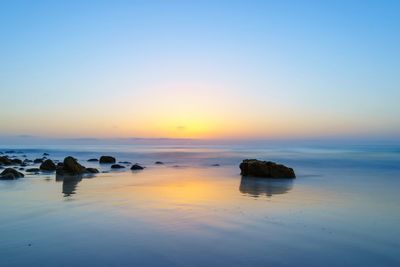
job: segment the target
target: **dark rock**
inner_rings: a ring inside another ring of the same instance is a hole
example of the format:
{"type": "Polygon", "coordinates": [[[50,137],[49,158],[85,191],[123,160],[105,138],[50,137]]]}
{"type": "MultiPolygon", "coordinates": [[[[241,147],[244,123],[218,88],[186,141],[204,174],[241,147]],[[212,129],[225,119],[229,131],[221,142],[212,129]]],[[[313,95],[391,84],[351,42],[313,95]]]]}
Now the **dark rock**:
{"type": "Polygon", "coordinates": [[[30,168],[25,170],[27,171],[25,172],[32,173],[36,173],[40,172],[40,169],[38,168],[30,168]]]}
{"type": "Polygon", "coordinates": [[[91,158],[93,159],[89,159],[86,161],[91,162],[98,162],[99,160],[95,158],[91,158]]]}
{"type": "Polygon", "coordinates": [[[11,173],[6,173],[8,174],[0,175],[0,180],[13,180],[17,178],[11,173]]]}
{"type": "Polygon", "coordinates": [[[156,161],[155,164],[159,165],[163,165],[164,163],[160,161],[156,161]]]}
{"type": "Polygon", "coordinates": [[[26,168],[21,167],[17,170],[24,170],[26,168]]]}
{"type": "Polygon", "coordinates": [[[11,160],[13,165],[18,165],[22,164],[22,160],[16,158],[11,160]]]}
{"type": "Polygon", "coordinates": [[[293,169],[280,164],[277,164],[273,162],[265,161],[261,161],[254,159],[247,159],[243,160],[239,167],[240,167],[241,171],[241,175],[246,176],[250,176],[270,178],[294,178],[296,177],[293,169]]]}
{"type": "Polygon", "coordinates": [[[6,156],[0,156],[0,165],[7,165],[5,166],[9,165],[12,165],[12,160],[10,159],[6,156]]]}
{"type": "Polygon", "coordinates": [[[42,163],[43,163],[43,159],[42,158],[38,158],[34,160],[33,163],[37,164],[42,163]]]}
{"type": "Polygon", "coordinates": [[[118,164],[114,164],[110,167],[113,169],[121,169],[126,167],[118,164]]]}
{"type": "Polygon", "coordinates": [[[131,162],[127,161],[121,161],[118,163],[123,164],[133,164],[131,162]]]}
{"type": "Polygon", "coordinates": [[[17,152],[13,150],[9,150],[4,152],[7,154],[13,154],[17,152]]]}
{"type": "Polygon", "coordinates": [[[28,163],[32,163],[33,161],[28,159],[24,159],[23,163],[27,164],[28,163]]]}
{"type": "Polygon", "coordinates": [[[2,177],[4,176],[5,177],[4,179],[10,179],[12,174],[13,177],[14,175],[14,179],[24,177],[24,174],[23,174],[12,168],[6,168],[0,175],[0,179],[3,179],[2,177]]]}
{"type": "Polygon", "coordinates": [[[89,173],[94,173],[92,174],[96,173],[99,173],[99,170],[95,168],[86,168],[86,172],[89,173]]]}
{"type": "Polygon", "coordinates": [[[104,163],[114,164],[116,161],[116,159],[114,157],[110,156],[101,156],[99,162],[103,164],[104,163]]]}
{"type": "Polygon", "coordinates": [[[219,167],[221,165],[219,164],[212,164],[211,166],[215,167],[219,167]]]}
{"type": "Polygon", "coordinates": [[[22,167],[24,167],[28,166],[28,163],[27,165],[24,161],[23,163],[19,165],[22,167]]]}
{"type": "Polygon", "coordinates": [[[49,171],[54,171],[56,170],[56,166],[54,162],[52,160],[48,159],[46,160],[40,165],[40,169],[42,170],[49,171]]]}
{"type": "Polygon", "coordinates": [[[64,159],[63,165],[57,167],[56,173],[60,175],[77,175],[82,174],[86,172],[86,168],[78,163],[76,159],[72,157],[69,156],[64,159]]]}
{"type": "Polygon", "coordinates": [[[135,165],[132,165],[130,169],[133,170],[142,170],[145,168],[143,167],[138,164],[133,164],[135,165]]]}
{"type": "Polygon", "coordinates": [[[43,153],[43,156],[49,156],[49,154],[47,153],[43,153]]]}

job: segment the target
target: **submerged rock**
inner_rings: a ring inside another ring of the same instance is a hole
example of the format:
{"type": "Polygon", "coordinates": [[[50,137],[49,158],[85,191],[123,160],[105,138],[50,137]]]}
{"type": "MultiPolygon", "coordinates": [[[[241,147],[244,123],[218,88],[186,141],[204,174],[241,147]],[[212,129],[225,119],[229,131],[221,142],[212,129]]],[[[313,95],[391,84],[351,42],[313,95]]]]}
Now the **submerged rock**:
{"type": "Polygon", "coordinates": [[[52,160],[48,159],[46,160],[40,165],[40,169],[42,170],[49,171],[53,171],[57,169],[55,168],[57,168],[55,164],[52,160]]]}
{"type": "Polygon", "coordinates": [[[47,153],[43,153],[43,156],[49,156],[49,154],[47,153]]]}
{"type": "Polygon", "coordinates": [[[23,174],[12,168],[6,168],[0,175],[0,179],[6,180],[10,180],[24,177],[24,174],[23,174]]]}
{"type": "Polygon", "coordinates": [[[133,170],[142,170],[145,168],[143,167],[138,164],[133,164],[135,165],[132,165],[130,169],[133,170]]]}
{"type": "Polygon", "coordinates": [[[133,164],[131,162],[127,161],[121,161],[118,163],[123,164],[133,164]]]}
{"type": "Polygon", "coordinates": [[[241,171],[241,175],[246,176],[250,176],[270,178],[294,178],[296,177],[293,169],[280,164],[268,161],[261,161],[254,159],[247,159],[243,160],[239,167],[240,167],[241,171]]]}
{"type": "Polygon", "coordinates": [[[114,157],[110,156],[101,156],[99,162],[102,163],[107,163],[112,164],[116,162],[116,159],[114,157]]]}
{"type": "Polygon", "coordinates": [[[98,162],[99,160],[95,158],[91,158],[91,159],[86,160],[89,162],[98,162]]]}
{"type": "Polygon", "coordinates": [[[114,164],[110,167],[113,169],[121,169],[126,167],[118,164],[114,164]]]}
{"type": "Polygon", "coordinates": [[[219,167],[221,165],[219,164],[212,164],[211,166],[215,167],[219,167]]]}
{"type": "Polygon", "coordinates": [[[163,165],[164,163],[160,161],[156,161],[155,164],[159,165],[163,165]]]}

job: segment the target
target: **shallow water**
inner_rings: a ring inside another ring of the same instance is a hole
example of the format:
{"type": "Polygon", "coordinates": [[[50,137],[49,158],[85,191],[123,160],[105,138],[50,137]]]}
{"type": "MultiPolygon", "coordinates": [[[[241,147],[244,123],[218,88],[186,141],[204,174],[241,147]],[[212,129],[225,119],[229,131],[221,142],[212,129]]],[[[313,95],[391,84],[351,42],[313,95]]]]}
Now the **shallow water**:
{"type": "Polygon", "coordinates": [[[108,172],[81,179],[57,179],[53,173],[30,175],[16,181],[0,181],[0,266],[131,266],[135,265],[156,266],[343,266],[400,266],[400,228],[400,149],[396,147],[299,147],[293,148],[237,146],[182,146],[91,146],[3,147],[0,151],[15,149],[17,158],[26,155],[30,160],[48,151],[50,158],[60,160],[67,155],[75,156],[86,166],[99,167],[97,163],[87,163],[86,159],[104,154],[116,155],[118,161],[138,162],[146,166],[146,170],[133,172],[128,169],[120,171],[109,171],[109,165],[100,166],[101,170],[108,172]],[[294,180],[270,180],[241,177],[237,165],[244,157],[278,161],[294,168],[298,178],[294,180]],[[164,161],[165,165],[154,165],[157,160],[164,161]],[[211,164],[221,164],[217,168],[211,164]]]}

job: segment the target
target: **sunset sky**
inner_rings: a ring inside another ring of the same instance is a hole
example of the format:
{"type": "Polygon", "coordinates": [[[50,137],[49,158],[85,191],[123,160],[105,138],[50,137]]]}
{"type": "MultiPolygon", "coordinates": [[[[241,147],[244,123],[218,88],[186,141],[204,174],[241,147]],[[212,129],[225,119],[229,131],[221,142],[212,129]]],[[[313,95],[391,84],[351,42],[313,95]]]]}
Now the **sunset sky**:
{"type": "Polygon", "coordinates": [[[400,1],[1,1],[0,6],[0,135],[7,136],[27,135],[47,137],[78,137],[121,138],[131,137],[206,138],[280,138],[353,136],[372,137],[400,137],[400,1]]]}

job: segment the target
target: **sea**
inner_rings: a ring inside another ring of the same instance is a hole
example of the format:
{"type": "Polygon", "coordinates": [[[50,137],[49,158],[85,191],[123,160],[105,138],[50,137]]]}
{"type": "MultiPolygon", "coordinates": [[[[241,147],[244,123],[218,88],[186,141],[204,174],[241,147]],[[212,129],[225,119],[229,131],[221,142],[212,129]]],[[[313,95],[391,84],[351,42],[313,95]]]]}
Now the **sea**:
{"type": "MultiPolygon", "coordinates": [[[[0,266],[253,266],[400,266],[400,146],[391,144],[320,144],[316,145],[272,144],[189,144],[93,145],[1,145],[0,151],[14,158],[31,159],[46,157],[61,162],[67,156],[74,156],[83,166],[99,168],[100,174],[65,179],[56,176],[54,172],[26,173],[24,178],[13,180],[0,180],[0,266]],[[297,179],[271,179],[240,176],[240,161],[249,158],[272,161],[293,167],[297,179]],[[108,164],[86,161],[103,155],[111,155],[126,168],[113,171],[108,164]],[[130,165],[137,163],[146,168],[139,171],[130,171],[130,165]],[[164,164],[154,164],[157,160],[164,164]]],[[[24,168],[39,167],[38,163],[24,168]]]]}

